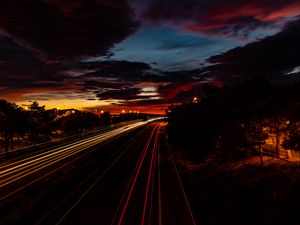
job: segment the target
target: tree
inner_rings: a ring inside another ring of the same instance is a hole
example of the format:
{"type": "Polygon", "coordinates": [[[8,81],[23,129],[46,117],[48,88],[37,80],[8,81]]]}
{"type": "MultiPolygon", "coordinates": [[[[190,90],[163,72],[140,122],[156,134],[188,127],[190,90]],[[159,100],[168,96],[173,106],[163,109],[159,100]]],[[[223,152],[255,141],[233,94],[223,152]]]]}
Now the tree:
{"type": "Polygon", "coordinates": [[[38,102],[37,101],[33,101],[31,105],[29,107],[30,111],[35,111],[39,113],[45,112],[45,106],[40,106],[38,102]]]}
{"type": "Polygon", "coordinates": [[[29,139],[31,143],[35,143],[43,141],[47,141],[50,139],[49,135],[51,131],[49,125],[52,119],[45,109],[45,106],[40,106],[38,102],[34,101],[29,107],[28,116],[29,114],[29,139]]]}
{"type": "Polygon", "coordinates": [[[269,128],[269,132],[275,135],[275,152],[278,157],[279,155],[281,150],[282,138],[287,131],[288,129],[289,123],[288,119],[287,119],[282,116],[274,116],[267,119],[267,124],[269,128]]]}
{"type": "Polygon", "coordinates": [[[296,123],[290,126],[292,127],[290,128],[288,133],[285,137],[282,146],[286,148],[287,149],[291,149],[295,150],[300,151],[300,130],[298,128],[296,123]]]}
{"type": "Polygon", "coordinates": [[[3,142],[2,144],[7,152],[10,148],[12,151],[14,144],[14,137],[19,136],[24,136],[26,132],[28,123],[28,121],[24,111],[18,106],[16,104],[7,102],[6,100],[0,100],[0,136],[3,142]]]}
{"type": "Polygon", "coordinates": [[[83,132],[85,128],[86,129],[95,127],[99,125],[99,121],[98,117],[94,114],[89,112],[79,112],[81,113],[71,114],[67,115],[67,114],[62,117],[62,121],[61,128],[64,132],[80,131],[83,132]]]}
{"type": "Polygon", "coordinates": [[[265,142],[269,135],[267,134],[269,133],[264,130],[264,125],[263,121],[255,120],[251,120],[247,128],[247,135],[249,143],[249,144],[254,146],[259,150],[260,154],[260,163],[263,168],[263,158],[262,145],[266,143],[265,142]]]}
{"type": "Polygon", "coordinates": [[[101,123],[106,124],[110,124],[112,119],[111,120],[111,116],[110,112],[104,112],[101,116],[101,117],[100,119],[101,123]]]}

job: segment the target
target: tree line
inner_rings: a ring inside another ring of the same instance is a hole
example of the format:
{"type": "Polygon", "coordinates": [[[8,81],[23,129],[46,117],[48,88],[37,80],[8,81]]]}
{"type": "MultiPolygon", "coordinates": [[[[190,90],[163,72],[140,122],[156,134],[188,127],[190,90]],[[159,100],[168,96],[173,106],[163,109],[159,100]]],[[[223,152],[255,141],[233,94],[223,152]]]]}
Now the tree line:
{"type": "Polygon", "coordinates": [[[207,156],[212,155],[219,160],[229,160],[240,157],[245,157],[257,152],[266,142],[267,138],[274,138],[275,148],[274,154],[279,156],[282,146],[286,149],[300,150],[300,97],[299,93],[300,87],[300,83],[285,85],[274,85],[263,79],[257,78],[234,86],[221,88],[216,88],[209,86],[204,86],[202,91],[206,95],[198,102],[194,102],[183,104],[179,106],[171,106],[167,112],[169,122],[167,126],[170,142],[179,149],[185,150],[191,159],[204,160],[207,156]]]}
{"type": "Polygon", "coordinates": [[[65,135],[72,132],[84,132],[84,130],[114,123],[117,123],[126,120],[138,119],[141,115],[123,115],[123,117],[117,117],[113,118],[109,112],[103,112],[100,116],[90,112],[86,112],[73,109],[69,110],[60,110],[58,113],[57,109],[47,110],[36,101],[31,103],[26,109],[15,104],[16,103],[11,103],[5,100],[0,100],[0,146],[5,151],[13,150],[16,145],[25,146],[35,144],[42,142],[49,141],[54,137],[65,135]]]}

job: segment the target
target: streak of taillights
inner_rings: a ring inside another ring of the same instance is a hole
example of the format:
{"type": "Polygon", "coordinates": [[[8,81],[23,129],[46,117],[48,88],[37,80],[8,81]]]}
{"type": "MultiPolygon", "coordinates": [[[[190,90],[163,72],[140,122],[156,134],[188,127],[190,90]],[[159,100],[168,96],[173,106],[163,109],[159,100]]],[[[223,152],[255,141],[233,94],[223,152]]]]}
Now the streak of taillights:
{"type": "MultiPolygon", "coordinates": [[[[158,139],[159,131],[159,127],[158,127],[154,141],[154,145],[152,149],[151,156],[150,166],[148,176],[147,182],[145,195],[143,209],[141,224],[142,225],[146,224],[145,223],[146,212],[148,199],[149,197],[149,190],[151,181],[151,177],[154,176],[155,166],[155,159],[157,148],[158,139]]],[[[150,216],[151,218],[151,215],[150,216]]]]}
{"type": "Polygon", "coordinates": [[[144,161],[146,154],[147,153],[152,139],[159,124],[155,126],[150,135],[144,149],[142,153],[142,157],[140,161],[138,163],[139,165],[132,184],[127,197],[122,211],[117,224],[120,225],[122,224],[124,216],[127,210],[130,199],[131,199],[132,193],[136,184],[138,178],[144,161]]]}

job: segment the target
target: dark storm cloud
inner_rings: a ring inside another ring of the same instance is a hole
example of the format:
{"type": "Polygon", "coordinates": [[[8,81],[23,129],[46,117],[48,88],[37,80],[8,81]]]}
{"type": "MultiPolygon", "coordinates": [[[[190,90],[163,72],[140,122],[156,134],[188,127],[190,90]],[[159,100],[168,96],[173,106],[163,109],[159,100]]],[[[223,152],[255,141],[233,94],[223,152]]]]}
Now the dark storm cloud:
{"type": "Polygon", "coordinates": [[[93,91],[97,92],[97,90],[102,89],[108,90],[111,89],[119,89],[119,88],[130,84],[125,82],[121,83],[115,82],[110,82],[109,80],[105,81],[90,80],[86,80],[79,86],[83,86],[83,91],[93,91]]]}
{"type": "Polygon", "coordinates": [[[8,75],[13,74],[11,73],[18,74],[22,73],[22,70],[28,70],[33,71],[37,69],[42,67],[43,65],[39,59],[33,51],[22,46],[21,46],[17,43],[11,38],[4,36],[0,33],[0,75],[3,74],[8,73],[8,75]]]}
{"type": "Polygon", "coordinates": [[[80,84],[84,84],[85,78],[78,75],[91,73],[99,69],[96,64],[96,69],[91,67],[95,66],[88,63],[78,63],[78,58],[89,56],[106,54],[109,48],[135,31],[136,25],[131,19],[131,12],[126,2],[122,0],[109,1],[101,0],[82,1],[76,0],[67,1],[61,0],[2,0],[0,3],[0,92],[2,98],[7,98],[15,101],[21,99],[23,94],[57,90],[58,89],[68,91],[73,88],[74,92],[81,90],[80,84]]]}
{"type": "Polygon", "coordinates": [[[138,96],[136,96],[140,93],[140,89],[136,88],[125,88],[123,89],[106,91],[102,93],[98,93],[96,96],[101,100],[110,100],[114,99],[123,100],[130,100],[138,98],[138,96]]]}
{"type": "Polygon", "coordinates": [[[45,90],[61,88],[67,88],[71,83],[63,83],[64,76],[58,74],[62,66],[61,64],[54,64],[50,65],[44,63],[33,50],[23,46],[18,43],[17,41],[10,37],[4,36],[0,34],[0,96],[3,97],[8,97],[12,94],[16,97],[22,93],[35,92],[35,90],[40,90],[45,89],[45,90]]]}
{"type": "Polygon", "coordinates": [[[154,80],[160,82],[159,76],[150,72],[151,67],[144,63],[120,61],[90,62],[83,62],[61,61],[46,63],[39,59],[34,51],[16,43],[11,37],[1,36],[0,41],[4,44],[0,46],[0,96],[15,101],[21,98],[22,100],[32,98],[43,100],[54,99],[70,99],[70,92],[75,92],[74,96],[91,99],[90,95],[95,96],[99,93],[99,99],[112,99],[120,95],[119,99],[125,99],[130,100],[130,98],[139,99],[143,98],[136,95],[140,92],[124,91],[129,88],[140,82],[154,80]],[[82,91],[82,96],[77,93],[82,91]],[[59,93],[62,97],[57,97],[59,93]],[[62,90],[58,93],[56,90],[62,90]]]}
{"type": "Polygon", "coordinates": [[[54,58],[79,57],[84,55],[103,54],[114,44],[120,41],[132,32],[136,25],[131,21],[130,11],[125,2],[121,0],[115,2],[99,0],[83,1],[73,0],[69,1],[53,0],[1,0],[0,5],[0,28],[24,45],[34,49],[48,57],[54,58]]]}
{"type": "Polygon", "coordinates": [[[142,106],[149,106],[149,107],[153,106],[158,107],[160,105],[166,104],[166,101],[162,99],[143,99],[139,100],[130,102],[124,102],[120,104],[122,105],[131,107],[142,106]]]}
{"type": "Polygon", "coordinates": [[[291,17],[299,14],[300,3],[296,0],[288,0],[284,1],[280,0],[256,0],[252,1],[236,0],[213,0],[215,1],[207,0],[148,0],[144,1],[134,0],[130,0],[137,13],[137,18],[141,21],[157,24],[171,24],[176,26],[180,26],[187,30],[205,32],[215,34],[224,34],[238,36],[245,36],[248,32],[260,27],[269,27],[270,29],[275,26],[279,26],[279,24],[274,25],[285,17],[291,17]]]}
{"type": "Polygon", "coordinates": [[[111,77],[116,77],[130,80],[135,81],[135,79],[139,79],[139,77],[142,77],[144,73],[145,72],[151,68],[148,64],[144,63],[135,62],[119,61],[105,61],[101,62],[89,62],[78,64],[79,67],[87,69],[91,69],[96,70],[83,76],[87,78],[89,77],[100,76],[104,76],[108,78],[111,77]]]}
{"type": "MultiPolygon", "coordinates": [[[[0,0],[0,97],[6,97],[14,101],[25,95],[24,99],[34,98],[43,100],[54,99],[83,99],[111,101],[116,104],[145,105],[154,105],[188,100],[201,91],[201,84],[212,81],[217,85],[230,81],[248,77],[254,74],[268,74],[274,76],[278,76],[291,71],[300,64],[299,59],[299,25],[295,24],[276,36],[228,52],[222,55],[211,58],[209,62],[217,64],[199,70],[168,72],[155,70],[145,63],[122,61],[113,61],[87,60],[107,54],[110,48],[135,31],[137,24],[131,19],[133,15],[125,0],[91,0],[87,1],[73,0],[0,0]],[[143,86],[153,91],[144,91],[143,86]],[[116,99],[121,101],[115,103],[116,99]]],[[[282,18],[295,16],[295,10],[299,5],[298,1],[260,0],[251,1],[231,0],[225,1],[217,0],[211,1],[197,0],[130,0],[139,22],[149,22],[155,24],[175,25],[185,30],[216,34],[245,37],[259,27],[267,30],[280,25],[282,18]]],[[[185,39],[170,41],[170,36],[166,35],[166,40],[162,46],[157,46],[161,50],[184,49],[193,49],[198,45],[207,46],[211,41],[208,37],[200,41],[196,41],[185,39]]],[[[150,52],[144,51],[152,57],[150,52]]]]}
{"type": "Polygon", "coordinates": [[[176,97],[179,96],[181,91],[190,91],[195,87],[200,86],[201,82],[205,82],[205,77],[199,78],[200,70],[185,71],[167,72],[152,70],[150,68],[147,64],[141,63],[134,63],[123,61],[117,61],[107,62],[97,62],[85,64],[85,69],[91,66],[98,69],[96,71],[76,78],[84,81],[78,85],[82,87],[83,91],[92,91],[99,100],[112,100],[114,99],[121,100],[123,104],[135,105],[156,104],[175,102],[181,100],[176,97]]]}
{"type": "MultiPolygon", "coordinates": [[[[81,82],[78,86],[82,88],[83,91],[91,91],[95,93],[104,93],[104,91],[108,91],[108,94],[99,94],[102,95],[100,99],[111,99],[113,98],[108,96],[111,90],[120,90],[123,94],[130,93],[128,92],[123,93],[124,88],[127,88],[134,85],[138,82],[140,82],[151,79],[146,75],[146,71],[150,69],[149,65],[144,63],[140,63],[121,61],[106,61],[104,62],[96,62],[82,63],[77,65],[77,70],[78,68],[85,69],[93,69],[93,71],[74,78],[74,79],[81,80],[81,82]]],[[[116,93],[114,91],[110,94],[114,95],[116,93]]],[[[124,96],[124,98],[129,99],[129,97],[124,96]]]]}
{"type": "Polygon", "coordinates": [[[293,71],[293,69],[300,66],[300,57],[299,59],[300,51],[300,17],[298,20],[291,23],[281,32],[274,36],[266,38],[258,42],[249,44],[244,47],[239,47],[231,50],[223,54],[209,58],[209,62],[215,64],[204,69],[208,74],[227,83],[232,83],[255,76],[264,76],[274,81],[282,81],[296,78],[292,76],[288,76],[288,72],[293,71]]]}
{"type": "Polygon", "coordinates": [[[59,82],[63,79],[55,79],[56,76],[54,71],[41,61],[34,51],[23,46],[18,43],[13,39],[9,37],[0,34],[0,97],[8,97],[13,94],[16,98],[19,93],[25,93],[39,89],[39,90],[44,89],[60,88],[66,85],[59,82]]]}

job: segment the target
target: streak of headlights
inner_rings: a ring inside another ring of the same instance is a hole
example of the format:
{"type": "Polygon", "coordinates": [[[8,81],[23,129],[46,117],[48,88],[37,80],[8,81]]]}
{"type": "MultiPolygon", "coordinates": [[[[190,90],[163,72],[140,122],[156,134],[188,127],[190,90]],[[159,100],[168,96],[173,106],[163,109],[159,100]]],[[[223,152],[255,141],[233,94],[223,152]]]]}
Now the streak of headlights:
{"type": "Polygon", "coordinates": [[[54,164],[86,150],[93,146],[94,146],[117,136],[128,132],[134,129],[144,125],[157,119],[153,119],[146,122],[140,122],[123,127],[92,137],[88,138],[84,140],[78,141],[72,144],[54,149],[13,163],[0,167],[0,188],[12,183],[45,168],[54,164]]]}

